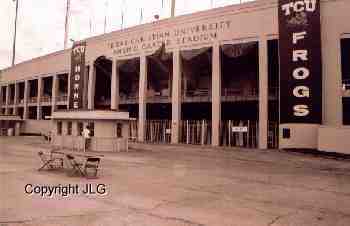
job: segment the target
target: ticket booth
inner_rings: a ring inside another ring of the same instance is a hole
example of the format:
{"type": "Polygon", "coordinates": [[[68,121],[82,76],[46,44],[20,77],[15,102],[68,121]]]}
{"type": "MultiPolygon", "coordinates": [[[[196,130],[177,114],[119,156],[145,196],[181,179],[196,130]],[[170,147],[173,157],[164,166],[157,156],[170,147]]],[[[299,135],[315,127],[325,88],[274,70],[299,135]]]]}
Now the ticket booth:
{"type": "Polygon", "coordinates": [[[129,121],[129,112],[109,111],[67,111],[57,111],[52,114],[52,139],[51,141],[53,145],[61,148],[65,148],[74,150],[83,151],[85,144],[88,151],[98,151],[111,152],[128,151],[129,121]],[[83,131],[86,127],[90,131],[89,135],[90,139],[84,139],[83,135],[83,131]]]}
{"type": "Polygon", "coordinates": [[[19,136],[21,132],[21,124],[23,121],[19,116],[9,115],[0,115],[0,136],[19,136]]]}

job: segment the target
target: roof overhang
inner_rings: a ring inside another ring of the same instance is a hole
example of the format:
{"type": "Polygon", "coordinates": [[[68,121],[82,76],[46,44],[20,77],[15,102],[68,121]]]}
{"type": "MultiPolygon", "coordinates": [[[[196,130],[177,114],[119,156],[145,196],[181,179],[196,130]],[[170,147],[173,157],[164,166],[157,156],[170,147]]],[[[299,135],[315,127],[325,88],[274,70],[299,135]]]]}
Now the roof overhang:
{"type": "Polygon", "coordinates": [[[22,121],[24,120],[19,117],[21,116],[10,115],[0,115],[0,121],[22,121]]]}
{"type": "Polygon", "coordinates": [[[129,116],[129,112],[111,111],[98,111],[100,110],[92,111],[86,111],[82,110],[84,111],[57,111],[52,113],[51,119],[58,120],[60,119],[65,120],[130,120],[129,116]]]}

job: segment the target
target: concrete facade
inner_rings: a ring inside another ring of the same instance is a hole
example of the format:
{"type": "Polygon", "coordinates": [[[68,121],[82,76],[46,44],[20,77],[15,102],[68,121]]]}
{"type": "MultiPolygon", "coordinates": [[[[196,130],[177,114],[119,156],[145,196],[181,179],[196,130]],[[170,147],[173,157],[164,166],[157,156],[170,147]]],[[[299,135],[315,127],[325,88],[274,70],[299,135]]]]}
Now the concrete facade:
{"type": "MultiPolygon", "coordinates": [[[[98,57],[104,56],[112,61],[111,98],[111,109],[118,109],[119,97],[118,93],[119,87],[119,78],[117,69],[118,61],[138,57],[140,61],[140,70],[138,112],[139,117],[138,126],[138,140],[143,143],[145,136],[147,73],[147,56],[153,54],[164,41],[167,51],[173,53],[173,72],[171,106],[172,117],[171,122],[171,143],[178,143],[181,117],[181,77],[182,69],[179,51],[207,47],[212,47],[212,78],[211,107],[212,115],[211,126],[212,130],[211,139],[214,146],[219,145],[219,125],[221,118],[221,83],[220,56],[219,47],[224,44],[244,43],[254,41],[259,42],[259,121],[258,126],[259,148],[267,148],[268,126],[268,73],[267,40],[278,39],[278,19],[277,0],[258,0],[253,2],[224,7],[149,23],[87,39],[86,65],[90,66],[88,85],[88,109],[93,110],[94,106],[96,75],[94,68],[94,63],[98,57]]],[[[341,128],[331,132],[336,135],[338,130],[342,137],[347,126],[342,125],[340,38],[350,32],[349,16],[350,2],[346,0],[321,0],[321,27],[323,74],[323,103],[323,126],[330,128],[341,128]]],[[[38,87],[37,118],[39,119],[42,113],[40,96],[42,87],[41,78],[47,76],[55,77],[59,74],[68,73],[70,69],[70,50],[65,50],[18,64],[3,71],[1,86],[25,82],[24,109],[23,118],[27,120],[28,112],[28,95],[30,88],[28,80],[38,79],[38,87]]],[[[300,148],[315,148],[328,151],[328,147],[319,143],[319,128],[312,125],[304,130],[311,138],[307,139],[301,134],[288,140],[280,138],[280,148],[295,147],[295,144],[300,144],[300,148]]],[[[57,81],[53,78],[52,111],[56,110],[57,81]]],[[[9,89],[6,89],[6,102],[2,106],[8,114],[9,89]]],[[[291,133],[294,134],[293,128],[300,129],[298,125],[291,125],[291,133]]],[[[333,145],[331,151],[342,150],[333,145]]]]}

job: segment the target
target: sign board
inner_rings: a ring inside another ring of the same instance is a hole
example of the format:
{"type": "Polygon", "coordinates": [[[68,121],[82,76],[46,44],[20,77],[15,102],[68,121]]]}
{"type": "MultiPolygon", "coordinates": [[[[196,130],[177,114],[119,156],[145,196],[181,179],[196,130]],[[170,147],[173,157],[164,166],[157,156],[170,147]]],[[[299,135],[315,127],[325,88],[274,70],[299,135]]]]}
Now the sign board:
{"type": "Polygon", "coordinates": [[[83,99],[84,91],[84,86],[86,77],[85,74],[85,58],[86,46],[86,42],[79,42],[73,44],[71,55],[71,61],[70,88],[70,92],[69,109],[77,110],[79,109],[83,109],[84,107],[83,99]]]}
{"type": "Polygon", "coordinates": [[[322,73],[321,50],[320,21],[320,0],[279,0],[279,46],[280,68],[280,123],[312,123],[321,124],[322,116],[322,73]]]}
{"type": "Polygon", "coordinates": [[[248,127],[240,126],[236,126],[238,127],[232,127],[232,132],[248,132],[248,127]]]}

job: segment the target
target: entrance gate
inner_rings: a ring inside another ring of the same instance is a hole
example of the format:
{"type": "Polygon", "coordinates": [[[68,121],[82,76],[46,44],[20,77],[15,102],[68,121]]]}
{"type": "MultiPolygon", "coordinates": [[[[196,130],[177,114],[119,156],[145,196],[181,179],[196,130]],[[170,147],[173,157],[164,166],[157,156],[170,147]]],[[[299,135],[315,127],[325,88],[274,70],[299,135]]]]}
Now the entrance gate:
{"type": "Polygon", "coordinates": [[[146,130],[145,141],[148,143],[170,143],[171,141],[171,120],[147,120],[146,123],[146,130]]]}
{"type": "Polygon", "coordinates": [[[234,147],[257,148],[258,144],[258,122],[250,120],[226,120],[221,122],[220,127],[220,140],[222,146],[234,147]]]}
{"type": "Polygon", "coordinates": [[[180,123],[180,142],[185,144],[206,145],[210,145],[211,143],[211,121],[207,120],[182,120],[180,123]]]}

